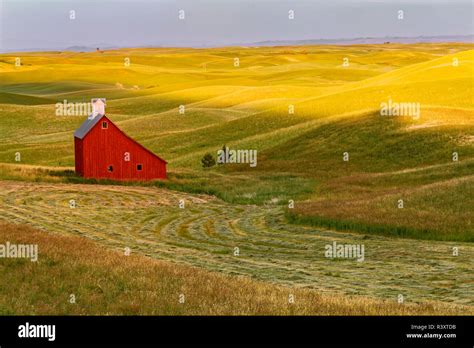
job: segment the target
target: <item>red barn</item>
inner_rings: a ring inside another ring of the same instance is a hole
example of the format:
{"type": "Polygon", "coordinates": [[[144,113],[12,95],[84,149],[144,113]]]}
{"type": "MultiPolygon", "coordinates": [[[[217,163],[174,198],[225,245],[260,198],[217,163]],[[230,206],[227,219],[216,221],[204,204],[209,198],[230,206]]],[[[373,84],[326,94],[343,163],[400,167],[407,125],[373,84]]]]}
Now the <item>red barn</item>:
{"type": "Polygon", "coordinates": [[[122,180],[141,180],[166,179],[166,166],[167,162],[128,136],[105,116],[105,99],[92,99],[93,112],[88,118],[74,133],[75,155],[75,169],[78,174],[86,178],[122,180]]]}

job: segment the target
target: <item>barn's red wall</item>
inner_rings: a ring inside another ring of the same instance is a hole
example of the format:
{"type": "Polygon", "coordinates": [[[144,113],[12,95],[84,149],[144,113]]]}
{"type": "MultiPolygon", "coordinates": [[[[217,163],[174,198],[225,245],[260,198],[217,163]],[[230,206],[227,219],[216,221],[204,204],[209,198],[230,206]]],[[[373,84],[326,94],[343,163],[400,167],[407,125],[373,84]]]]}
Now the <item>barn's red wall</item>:
{"type": "MultiPolygon", "coordinates": [[[[148,180],[160,178],[162,179],[166,178],[166,162],[150,152],[120,131],[105,115],[89,132],[82,140],[82,164],[83,176],[87,178],[105,178],[117,180],[148,180]],[[130,153],[130,162],[124,160],[125,151],[130,153]],[[108,129],[102,129],[102,122],[106,121],[108,124],[108,129]],[[142,171],[137,171],[137,164],[142,164],[142,171]],[[109,165],[113,165],[113,172],[109,172],[107,169],[109,165]]],[[[79,168],[76,163],[76,170],[79,168]]],[[[79,144],[76,149],[80,147],[79,144]]]]}
{"type": "Polygon", "coordinates": [[[75,170],[77,174],[83,175],[83,151],[82,140],[77,138],[74,138],[75,152],[75,170]]]}

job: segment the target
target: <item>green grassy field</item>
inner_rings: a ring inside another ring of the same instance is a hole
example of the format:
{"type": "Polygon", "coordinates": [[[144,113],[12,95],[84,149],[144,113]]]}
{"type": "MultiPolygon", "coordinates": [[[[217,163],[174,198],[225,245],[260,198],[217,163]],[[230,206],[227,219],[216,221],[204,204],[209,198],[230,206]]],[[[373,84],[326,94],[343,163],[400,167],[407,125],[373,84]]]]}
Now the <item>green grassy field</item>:
{"type": "Polygon", "coordinates": [[[133,137],[169,161],[171,188],[212,193],[228,202],[259,205],[274,199],[285,205],[290,199],[297,202],[295,210],[289,212],[291,220],[327,227],[420,238],[470,241],[474,240],[472,187],[473,129],[473,52],[470,44],[438,44],[398,45],[380,45],[204,49],[133,49],[88,53],[58,52],[26,53],[21,55],[22,66],[14,67],[15,55],[0,55],[0,112],[2,119],[0,126],[0,162],[15,163],[15,152],[21,152],[21,164],[73,167],[72,133],[85,118],[74,116],[55,117],[55,101],[87,102],[92,97],[106,97],[108,116],[133,137]],[[225,144],[233,148],[258,149],[258,166],[234,165],[220,166],[207,170],[201,168],[200,160],[206,152],[216,153],[225,144]],[[379,115],[380,103],[390,100],[421,103],[421,116],[418,120],[408,117],[383,117],[379,115]],[[394,209],[399,199],[406,201],[406,210],[394,209]],[[454,192],[457,197],[455,204],[442,204],[454,192]],[[185,116],[178,113],[179,104],[186,107],[185,116]],[[459,153],[459,162],[453,163],[452,152],[459,153]],[[344,151],[350,154],[349,163],[342,160],[344,151]],[[343,58],[349,58],[349,67],[342,67],[343,58]],[[240,58],[240,67],[233,67],[235,57],[240,58]],[[288,114],[288,105],[294,105],[294,114],[288,114]],[[130,67],[124,66],[124,58],[130,58],[130,67]],[[434,189],[438,203],[432,200],[434,189]]]}
{"type": "Polygon", "coordinates": [[[278,286],[244,277],[227,276],[193,267],[155,260],[133,253],[126,257],[124,252],[111,251],[83,238],[53,235],[24,226],[0,224],[0,240],[7,240],[18,243],[36,243],[41,256],[35,265],[29,260],[7,259],[0,262],[0,271],[2,275],[2,286],[0,290],[0,314],[5,315],[216,315],[434,315],[438,314],[453,315],[468,315],[474,313],[473,307],[440,303],[434,300],[421,304],[407,302],[400,304],[392,299],[378,300],[360,296],[341,296],[321,293],[315,290],[284,286],[278,286]],[[74,303],[70,302],[74,294],[74,303]]]}
{"type": "Polygon", "coordinates": [[[47,231],[89,237],[111,248],[122,248],[126,244],[141,254],[231,274],[240,274],[283,285],[309,287],[328,292],[390,300],[402,292],[413,302],[435,301],[472,306],[473,285],[471,277],[474,230],[474,44],[441,44],[326,46],[190,49],[141,48],[89,53],[63,52],[0,54],[0,201],[0,220],[31,225],[47,231]],[[169,162],[169,181],[128,184],[82,180],[70,172],[74,165],[73,132],[87,116],[55,116],[56,102],[87,102],[94,97],[107,97],[107,115],[123,130],[169,162]],[[208,152],[214,155],[224,144],[234,149],[257,149],[259,163],[254,169],[247,164],[221,165],[205,169],[201,167],[201,158],[208,152]],[[368,255],[362,264],[352,260],[328,261],[321,252],[333,240],[365,243],[368,255]],[[380,116],[380,104],[388,101],[420,103],[420,118],[380,116]],[[181,196],[195,203],[183,211],[176,208],[176,200],[181,196]],[[75,212],[63,205],[73,196],[81,203],[75,212]],[[231,256],[234,246],[244,250],[238,259],[231,256]],[[462,249],[460,256],[452,257],[453,246],[462,249]],[[16,57],[21,58],[22,66],[14,66],[16,57]],[[179,105],[185,105],[185,115],[179,113],[179,105]],[[124,58],[130,58],[130,66],[124,66],[124,58]],[[21,153],[21,161],[15,161],[15,153],[21,153]],[[348,153],[349,161],[343,161],[343,153],[348,153]],[[234,58],[239,58],[239,67],[234,66],[234,58]],[[287,208],[290,200],[294,201],[294,208],[287,208]],[[350,66],[342,66],[346,57],[350,66]]]}
{"type": "Polygon", "coordinates": [[[317,289],[325,294],[354,295],[395,301],[400,293],[411,303],[422,303],[428,301],[474,306],[474,288],[472,284],[472,269],[474,265],[474,246],[469,243],[418,241],[330,231],[286,223],[281,208],[275,205],[260,206],[227,204],[212,196],[187,194],[149,187],[102,185],[75,185],[51,183],[25,183],[4,181],[0,197],[0,216],[7,221],[18,224],[28,224],[38,229],[64,235],[76,235],[92,239],[110,248],[123,251],[127,247],[135,253],[180,264],[191,265],[231,275],[244,275],[276,284],[317,289]],[[364,244],[365,258],[362,263],[352,259],[333,259],[325,257],[325,246],[335,241],[340,244],[364,244]],[[178,208],[180,199],[185,201],[185,209],[178,208]],[[75,199],[76,208],[71,209],[68,202],[75,199]],[[459,256],[452,255],[454,246],[459,249],[459,256]]]}

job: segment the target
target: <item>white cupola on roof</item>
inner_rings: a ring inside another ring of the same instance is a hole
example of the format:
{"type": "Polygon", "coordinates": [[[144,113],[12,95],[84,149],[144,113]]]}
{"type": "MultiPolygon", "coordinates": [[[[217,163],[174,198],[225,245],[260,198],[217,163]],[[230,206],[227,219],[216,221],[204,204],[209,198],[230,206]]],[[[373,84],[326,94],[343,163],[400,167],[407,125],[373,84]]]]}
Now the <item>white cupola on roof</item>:
{"type": "Polygon", "coordinates": [[[106,98],[95,98],[91,100],[92,108],[92,113],[91,117],[93,118],[97,116],[98,115],[105,115],[106,98]]]}

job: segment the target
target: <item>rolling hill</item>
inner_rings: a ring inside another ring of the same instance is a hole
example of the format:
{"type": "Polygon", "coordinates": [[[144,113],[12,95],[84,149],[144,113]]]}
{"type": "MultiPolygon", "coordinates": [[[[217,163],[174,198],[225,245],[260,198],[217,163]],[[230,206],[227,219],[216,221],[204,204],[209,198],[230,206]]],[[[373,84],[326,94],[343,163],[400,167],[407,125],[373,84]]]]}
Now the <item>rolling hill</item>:
{"type": "Polygon", "coordinates": [[[472,264],[472,245],[474,241],[474,45],[459,43],[332,46],[188,48],[136,48],[94,52],[41,52],[0,54],[0,177],[2,181],[0,219],[10,223],[27,224],[46,231],[87,237],[115,250],[128,243],[143,255],[230,274],[244,275],[281,285],[297,285],[325,291],[379,298],[393,298],[402,290],[416,302],[437,301],[471,306],[472,290],[468,277],[472,264]],[[107,115],[124,131],[169,162],[169,181],[132,184],[85,180],[74,175],[73,132],[87,116],[57,116],[55,104],[65,101],[84,103],[95,97],[107,98],[107,115]],[[372,249],[368,261],[356,269],[351,261],[327,261],[319,251],[331,240],[361,241],[372,249]],[[207,153],[214,154],[225,145],[237,149],[257,149],[258,165],[254,168],[246,164],[219,165],[204,169],[200,159],[207,153]],[[383,103],[412,103],[419,106],[419,114],[404,116],[381,116],[383,103]],[[82,223],[63,206],[71,195],[101,207],[79,211],[90,218],[82,223]],[[185,213],[172,206],[180,195],[197,204],[185,213]],[[237,244],[248,254],[238,262],[229,255],[237,244]],[[453,260],[452,247],[461,247],[463,256],[453,260]],[[416,263],[425,269],[421,272],[409,266],[416,263]],[[457,279],[448,271],[457,268],[457,279]],[[21,162],[14,160],[17,152],[21,153],[21,162]],[[354,271],[361,280],[354,285],[354,271]],[[185,106],[185,113],[180,115],[179,106],[185,106]],[[19,55],[22,66],[14,66],[19,55]],[[465,277],[465,285],[454,281],[465,277]],[[418,284],[433,284],[430,289],[418,284]]]}

